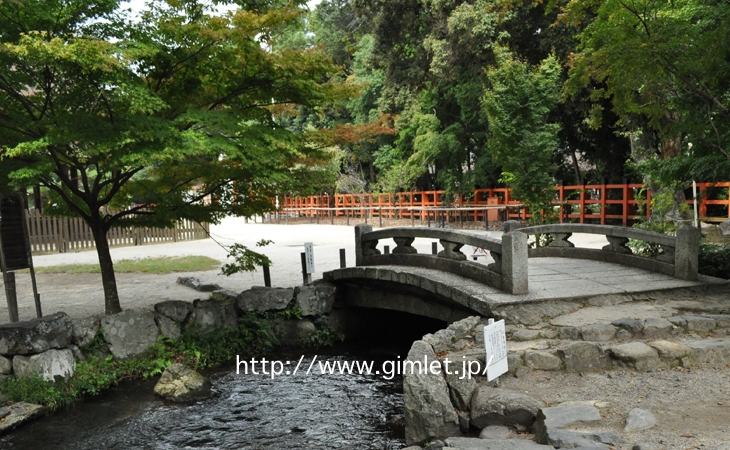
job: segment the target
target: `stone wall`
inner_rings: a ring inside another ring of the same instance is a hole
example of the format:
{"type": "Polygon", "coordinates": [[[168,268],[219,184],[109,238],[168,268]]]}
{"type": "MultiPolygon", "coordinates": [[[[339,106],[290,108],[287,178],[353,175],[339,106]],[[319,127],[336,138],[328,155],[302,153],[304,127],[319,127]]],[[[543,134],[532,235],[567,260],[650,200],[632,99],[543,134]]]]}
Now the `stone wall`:
{"type": "Polygon", "coordinates": [[[49,381],[71,378],[75,372],[77,361],[86,359],[80,349],[89,345],[100,335],[103,343],[97,342],[99,357],[110,353],[116,358],[125,359],[139,356],[156,343],[160,335],[175,340],[185,333],[205,335],[225,327],[237,327],[240,314],[259,311],[282,311],[288,308],[297,308],[302,319],[282,317],[271,319],[282,346],[300,346],[302,340],[322,326],[329,326],[341,332],[346,322],[338,311],[332,311],[336,287],[325,284],[286,289],[257,287],[238,293],[220,290],[213,292],[210,299],[189,302],[172,300],[156,304],[152,310],[132,309],[113,315],[73,319],[63,312],[28,321],[0,325],[0,377],[37,374],[49,381]]]}

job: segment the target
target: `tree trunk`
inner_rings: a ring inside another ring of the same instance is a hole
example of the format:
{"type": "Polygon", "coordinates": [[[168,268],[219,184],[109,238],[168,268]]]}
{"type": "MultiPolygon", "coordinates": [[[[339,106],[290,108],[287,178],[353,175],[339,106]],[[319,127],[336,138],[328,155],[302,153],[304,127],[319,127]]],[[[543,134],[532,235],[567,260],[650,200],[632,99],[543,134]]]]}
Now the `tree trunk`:
{"type": "Polygon", "coordinates": [[[89,224],[92,230],[96,246],[101,271],[105,300],[105,314],[115,314],[122,311],[120,304],[116,282],[114,269],[107,239],[107,230],[100,220],[97,221],[91,220],[98,223],[89,224]]]}

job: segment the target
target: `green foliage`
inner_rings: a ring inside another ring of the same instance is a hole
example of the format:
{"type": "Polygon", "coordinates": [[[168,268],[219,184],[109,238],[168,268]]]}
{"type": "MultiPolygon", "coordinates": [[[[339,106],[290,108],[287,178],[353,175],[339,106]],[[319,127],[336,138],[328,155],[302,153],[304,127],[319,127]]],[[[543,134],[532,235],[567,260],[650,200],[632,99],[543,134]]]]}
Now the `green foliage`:
{"type": "MultiPolygon", "coordinates": [[[[651,220],[647,221],[639,221],[634,223],[633,227],[662,234],[673,234],[676,230],[677,224],[671,221],[657,220],[651,220]]],[[[630,239],[627,245],[632,251],[635,254],[648,257],[656,257],[662,252],[661,245],[638,240],[630,239]]]]}
{"type": "Polygon", "coordinates": [[[314,350],[320,348],[333,346],[338,342],[343,342],[345,337],[343,333],[339,332],[328,324],[321,324],[317,327],[316,331],[308,335],[301,337],[302,346],[306,349],[314,350]]]}
{"type": "Polygon", "coordinates": [[[302,48],[295,37],[289,40],[293,48],[270,48],[301,24],[304,11],[298,2],[265,1],[253,3],[224,0],[213,3],[235,7],[230,13],[218,14],[208,2],[150,0],[139,21],[125,16],[116,1],[90,2],[86,0],[0,1],[0,66],[8,68],[0,78],[0,162],[0,178],[17,188],[40,184],[50,191],[51,201],[46,213],[79,216],[89,225],[97,243],[108,313],[120,311],[110,255],[102,243],[112,226],[171,226],[179,218],[215,223],[228,213],[250,216],[270,209],[272,198],[300,180],[301,172],[325,165],[325,157],[311,133],[295,132],[280,124],[284,116],[296,115],[300,106],[316,112],[350,90],[335,77],[339,69],[318,48],[302,48]]]}
{"type": "MultiPolygon", "coordinates": [[[[255,271],[258,266],[271,266],[272,262],[266,255],[256,252],[241,244],[234,244],[228,247],[228,258],[233,258],[236,262],[224,264],[220,272],[224,275],[229,276],[241,272],[250,272],[255,271]]],[[[274,241],[262,239],[256,243],[256,247],[263,247],[273,243],[274,241]]]]}
{"type": "Polygon", "coordinates": [[[726,279],[730,279],[730,245],[726,244],[721,244],[701,243],[699,249],[699,260],[698,269],[699,273],[710,276],[726,279]]]}
{"type": "Polygon", "coordinates": [[[76,398],[97,395],[125,380],[151,377],[160,375],[166,367],[175,362],[182,363],[196,370],[223,364],[232,360],[238,355],[249,357],[258,357],[269,353],[279,344],[270,322],[262,313],[247,313],[240,317],[238,327],[219,329],[203,337],[194,330],[185,334],[177,341],[160,337],[155,345],[140,357],[126,360],[119,360],[110,355],[100,358],[100,351],[106,346],[101,328],[90,344],[82,350],[87,357],[87,362],[78,361],[75,375],[68,382],[60,381],[52,384],[37,376],[8,377],[0,382],[0,393],[6,395],[10,401],[25,401],[44,405],[53,410],[70,405],[76,398]]]}
{"type": "Polygon", "coordinates": [[[505,48],[499,48],[497,54],[497,67],[487,70],[489,85],[483,97],[483,105],[489,120],[489,149],[494,158],[502,167],[502,180],[512,188],[513,197],[525,203],[533,214],[530,220],[535,224],[553,220],[555,215],[552,205],[554,180],[551,175],[554,169],[550,161],[557,147],[559,124],[547,122],[549,113],[558,106],[560,84],[559,80],[561,68],[553,55],[536,67],[519,60],[505,48]],[[544,218],[540,212],[545,211],[544,218]]]}

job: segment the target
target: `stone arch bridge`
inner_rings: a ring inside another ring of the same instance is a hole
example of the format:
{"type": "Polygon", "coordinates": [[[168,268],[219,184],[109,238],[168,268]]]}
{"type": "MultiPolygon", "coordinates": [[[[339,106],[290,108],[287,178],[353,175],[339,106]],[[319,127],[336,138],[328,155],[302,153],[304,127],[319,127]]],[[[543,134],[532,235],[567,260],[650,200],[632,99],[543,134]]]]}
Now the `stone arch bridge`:
{"type": "Polygon", "coordinates": [[[698,275],[699,230],[689,226],[680,227],[673,236],[625,227],[578,224],[557,224],[520,228],[516,221],[505,222],[505,232],[501,239],[478,236],[470,232],[420,227],[387,228],[375,231],[368,225],[355,226],[356,266],[324,273],[324,279],[338,285],[338,301],[353,306],[396,310],[452,322],[476,313],[483,316],[510,318],[510,315],[528,315],[537,304],[560,309],[560,304],[582,302],[595,297],[626,296],[639,296],[656,291],[683,289],[698,291],[707,290],[717,285],[724,285],[726,281],[698,275]],[[577,247],[570,239],[576,232],[604,236],[607,242],[602,248],[577,247]],[[630,239],[643,242],[655,250],[652,257],[634,254],[627,244],[630,239]],[[461,250],[464,245],[483,250],[491,256],[486,262],[470,260],[461,250]],[[414,244],[415,239],[438,240],[442,249],[430,253],[419,251],[414,244]],[[386,247],[391,241],[395,244],[390,252],[386,247]]]}

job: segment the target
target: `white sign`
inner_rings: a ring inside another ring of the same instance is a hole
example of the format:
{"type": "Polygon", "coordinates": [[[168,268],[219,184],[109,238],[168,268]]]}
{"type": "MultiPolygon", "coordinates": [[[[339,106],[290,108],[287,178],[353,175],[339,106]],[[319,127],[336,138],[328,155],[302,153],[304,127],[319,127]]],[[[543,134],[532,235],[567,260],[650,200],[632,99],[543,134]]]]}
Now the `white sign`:
{"type": "Polygon", "coordinates": [[[308,274],[312,274],[315,272],[314,263],[313,247],[313,243],[309,242],[304,244],[305,248],[305,252],[306,270],[308,274]]]}
{"type": "Polygon", "coordinates": [[[489,319],[489,324],[484,327],[484,331],[486,354],[486,360],[488,365],[487,372],[487,380],[491,381],[508,371],[507,345],[504,319],[494,323],[494,319],[489,319]]]}

